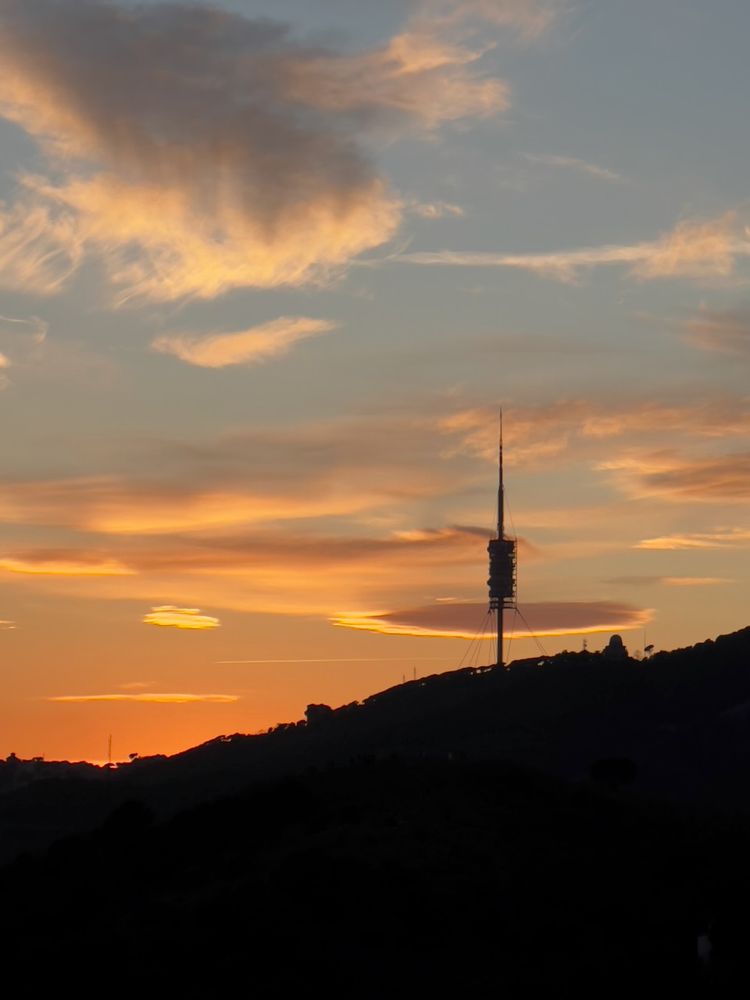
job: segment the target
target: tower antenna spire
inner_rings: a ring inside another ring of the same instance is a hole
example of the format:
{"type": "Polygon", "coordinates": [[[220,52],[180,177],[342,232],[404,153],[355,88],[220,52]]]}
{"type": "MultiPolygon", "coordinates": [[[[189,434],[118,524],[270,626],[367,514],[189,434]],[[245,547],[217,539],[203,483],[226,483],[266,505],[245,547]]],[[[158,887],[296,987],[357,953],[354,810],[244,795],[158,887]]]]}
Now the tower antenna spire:
{"type": "Polygon", "coordinates": [[[499,415],[498,459],[498,501],[497,524],[497,537],[502,538],[504,534],[504,493],[503,470],[503,417],[502,408],[500,408],[499,415]]]}
{"type": "Polygon", "coordinates": [[[498,467],[497,524],[497,537],[490,540],[488,545],[489,563],[489,612],[497,614],[497,646],[496,663],[498,667],[504,667],[503,656],[504,634],[503,624],[503,610],[516,608],[516,575],[517,545],[516,539],[505,536],[504,519],[503,441],[503,415],[501,407],[499,414],[498,467]]]}

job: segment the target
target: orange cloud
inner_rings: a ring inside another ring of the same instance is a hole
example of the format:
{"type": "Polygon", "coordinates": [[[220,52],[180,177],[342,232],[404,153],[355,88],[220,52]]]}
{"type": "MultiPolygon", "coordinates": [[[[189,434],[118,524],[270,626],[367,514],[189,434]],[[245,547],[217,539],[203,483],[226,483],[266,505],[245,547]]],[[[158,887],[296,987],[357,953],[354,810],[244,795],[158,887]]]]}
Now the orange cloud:
{"type": "MultiPolygon", "coordinates": [[[[675,437],[720,438],[750,434],[750,400],[746,397],[698,399],[689,403],[645,400],[622,402],[614,398],[606,401],[574,399],[536,407],[520,406],[509,409],[504,418],[505,461],[510,466],[533,466],[569,454],[575,449],[576,458],[597,451],[604,445],[609,449],[611,440],[620,437],[646,436],[656,438],[668,435],[671,442],[675,437]]],[[[497,457],[497,411],[495,407],[475,407],[455,412],[439,421],[439,428],[448,439],[455,437],[461,442],[457,449],[466,450],[495,464],[497,457]]]]}
{"type": "Polygon", "coordinates": [[[636,548],[655,550],[683,550],[743,547],[750,542],[750,531],[745,529],[731,528],[722,529],[712,532],[676,534],[656,537],[642,540],[637,543],[636,548]]]}
{"type": "Polygon", "coordinates": [[[163,627],[171,627],[183,630],[209,630],[221,627],[220,619],[202,614],[198,608],[181,608],[170,605],[153,607],[151,611],[143,616],[143,623],[163,627]]]}
{"type": "Polygon", "coordinates": [[[197,437],[189,442],[160,441],[157,435],[148,447],[140,445],[126,457],[138,475],[115,474],[0,482],[0,517],[12,523],[70,527],[104,534],[127,535],[236,530],[240,526],[318,518],[331,519],[352,515],[382,517],[384,512],[393,519],[396,501],[401,514],[396,520],[411,520],[408,504],[456,487],[456,464],[437,460],[433,419],[423,417],[383,416],[328,421],[306,426],[228,434],[216,440],[197,437]],[[262,469],[262,490],[256,472],[262,469]]]}
{"type": "Polygon", "coordinates": [[[508,105],[508,89],[501,80],[474,75],[466,69],[482,55],[482,50],[456,44],[444,36],[436,22],[432,19],[413,24],[409,29],[395,36],[383,47],[351,56],[325,55],[295,64],[286,83],[287,92],[296,100],[327,111],[377,114],[389,129],[402,128],[409,122],[423,128],[434,129],[443,122],[470,117],[486,117],[504,111],[508,105]]]}
{"type": "Polygon", "coordinates": [[[135,571],[117,560],[105,559],[68,558],[65,553],[38,553],[25,558],[0,557],[0,571],[23,574],[85,577],[90,576],[119,576],[133,574],[135,571]]]}
{"type": "Polygon", "coordinates": [[[328,321],[297,317],[282,317],[276,320],[239,332],[198,336],[179,334],[168,334],[153,340],[152,348],[158,352],[170,354],[190,364],[202,367],[217,368],[238,364],[258,363],[285,355],[295,343],[307,338],[329,332],[335,328],[335,324],[328,321]]]}
{"type": "MultiPolygon", "coordinates": [[[[487,618],[487,608],[485,604],[437,603],[428,606],[402,611],[387,612],[345,613],[330,619],[335,626],[385,634],[468,639],[476,638],[482,631],[487,618]]],[[[546,602],[523,605],[523,613],[533,634],[539,636],[556,636],[589,634],[641,628],[651,619],[652,612],[625,604],[606,601],[588,602],[546,602]]],[[[514,629],[506,634],[517,638],[529,637],[529,629],[514,629]]],[[[495,634],[491,627],[483,633],[488,636],[495,634]]]]}
{"type": "Polygon", "coordinates": [[[658,453],[643,455],[627,455],[601,463],[600,468],[614,471],[621,486],[632,494],[638,496],[662,496],[673,500],[708,503],[745,502],[750,496],[750,451],[709,457],[683,458],[670,454],[658,453]]]}
{"type": "Polygon", "coordinates": [[[229,491],[195,492],[186,487],[132,484],[115,477],[102,476],[35,482],[10,483],[0,487],[0,516],[13,523],[61,525],[114,535],[185,532],[234,527],[249,524],[355,513],[377,503],[377,498],[363,493],[331,492],[322,487],[319,495],[262,495],[229,491]]]}
{"type": "Polygon", "coordinates": [[[90,695],[72,695],[49,697],[45,700],[52,702],[65,703],[121,702],[162,704],[180,704],[203,703],[227,704],[239,701],[239,696],[220,694],[164,693],[150,693],[134,694],[106,693],[90,695]]]}
{"type": "Polygon", "coordinates": [[[628,265],[631,276],[645,280],[672,278],[684,278],[701,280],[726,279],[733,275],[738,260],[750,256],[750,239],[733,212],[721,217],[708,221],[690,220],[679,223],[674,229],[653,241],[630,245],[609,245],[564,251],[518,254],[464,251],[415,252],[400,255],[397,259],[407,263],[426,266],[483,267],[520,269],[565,282],[578,281],[582,272],[604,265],[628,265]]]}
{"type": "Polygon", "coordinates": [[[746,307],[732,310],[711,310],[703,307],[698,316],[686,323],[688,339],[701,348],[746,357],[750,355],[750,311],[746,307]]]}
{"type": "Polygon", "coordinates": [[[331,609],[354,600],[371,604],[390,598],[408,600],[424,590],[464,594],[483,574],[489,530],[448,529],[401,534],[392,532],[383,537],[315,535],[274,531],[235,535],[157,538],[135,542],[128,536],[116,541],[118,557],[133,573],[109,578],[28,575],[27,584],[49,590],[104,599],[148,600],[165,593],[173,595],[173,603],[269,613],[330,615],[331,609]]]}
{"type": "Polygon", "coordinates": [[[730,579],[714,577],[685,577],[629,575],[610,579],[603,582],[616,585],[620,584],[637,587],[656,585],[687,587],[711,586],[736,582],[730,579]]]}
{"type": "Polygon", "coordinates": [[[324,281],[363,251],[387,241],[399,226],[403,207],[371,163],[367,151],[374,136],[429,133],[446,121],[497,114],[508,106],[507,86],[477,66],[488,42],[472,43],[478,21],[517,26],[533,35],[548,21],[547,6],[537,3],[427,4],[395,37],[369,50],[351,53],[295,42],[285,25],[203,6],[103,4],[85,0],[64,7],[54,0],[3,0],[0,10],[0,113],[33,136],[53,168],[55,177],[21,175],[18,202],[0,212],[0,272],[8,284],[46,294],[59,290],[90,254],[98,255],[122,302],[134,297],[165,301],[187,297],[211,298],[234,287],[272,287],[324,281]]]}

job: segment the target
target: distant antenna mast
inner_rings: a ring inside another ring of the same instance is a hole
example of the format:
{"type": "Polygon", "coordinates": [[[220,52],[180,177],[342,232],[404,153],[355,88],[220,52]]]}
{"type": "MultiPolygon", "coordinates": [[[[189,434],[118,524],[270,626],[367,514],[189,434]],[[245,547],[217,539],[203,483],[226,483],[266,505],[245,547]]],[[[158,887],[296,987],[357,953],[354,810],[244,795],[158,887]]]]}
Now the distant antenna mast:
{"type": "Polygon", "coordinates": [[[516,608],[516,574],[517,546],[516,539],[506,537],[504,527],[503,439],[502,422],[502,410],[500,410],[499,422],[498,472],[497,519],[497,537],[490,540],[488,545],[489,563],[489,578],[487,582],[489,590],[489,610],[496,613],[497,621],[497,653],[496,662],[498,667],[504,666],[503,657],[504,632],[503,625],[503,610],[516,608]]]}
{"type": "Polygon", "coordinates": [[[108,741],[108,763],[111,764],[112,762],[112,736],[113,735],[109,734],[108,741]]]}

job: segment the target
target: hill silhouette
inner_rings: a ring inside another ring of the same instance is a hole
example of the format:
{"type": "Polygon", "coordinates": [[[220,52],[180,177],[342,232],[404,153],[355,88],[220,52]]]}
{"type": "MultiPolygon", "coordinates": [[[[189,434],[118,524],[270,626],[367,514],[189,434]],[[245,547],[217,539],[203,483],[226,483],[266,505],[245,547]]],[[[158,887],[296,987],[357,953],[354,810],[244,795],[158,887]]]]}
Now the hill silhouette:
{"type": "Polygon", "coordinates": [[[45,847],[56,837],[93,828],[126,799],[142,799],[160,818],[215,796],[237,792],[253,782],[303,773],[310,768],[397,755],[407,760],[490,760],[510,762],[574,781],[590,778],[593,767],[607,761],[631,761],[630,788],[641,795],[715,809],[750,811],[750,627],[685,649],[657,653],[647,660],[613,659],[586,651],[515,661],[508,669],[468,668],[410,681],[337,709],[311,704],[303,720],[278,725],[266,733],[225,735],[174,756],[143,758],[111,769],[63,762],[0,762],[0,863],[20,851],[45,847]]]}
{"type": "Polygon", "coordinates": [[[24,971],[28,996],[38,996],[50,975],[83,947],[92,977],[116,966],[119,985],[213,995],[242,976],[262,993],[282,997],[316,985],[330,996],[383,997],[447,990],[476,997],[548,988],[563,994],[593,985],[612,996],[648,982],[692,995],[728,990],[745,974],[750,876],[746,847],[750,833],[750,628],[642,661],[584,652],[516,662],[508,669],[465,669],[410,682],[341,708],[309,705],[304,719],[255,736],[223,736],[173,757],[146,758],[115,768],[10,760],[0,765],[2,931],[8,973],[24,971]],[[699,964],[695,946],[699,933],[711,934],[712,964],[699,964]]]}

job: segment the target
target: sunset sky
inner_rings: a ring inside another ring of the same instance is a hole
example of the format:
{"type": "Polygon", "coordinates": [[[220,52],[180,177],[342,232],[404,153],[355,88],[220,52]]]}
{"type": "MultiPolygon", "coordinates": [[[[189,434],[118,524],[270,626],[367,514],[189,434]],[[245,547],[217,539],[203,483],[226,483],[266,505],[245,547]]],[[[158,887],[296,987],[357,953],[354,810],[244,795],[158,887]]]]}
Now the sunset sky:
{"type": "Polygon", "coordinates": [[[311,700],[341,705],[410,677],[492,660],[491,642],[470,644],[486,625],[486,544],[494,523],[497,411],[503,406],[509,529],[519,536],[519,603],[538,640],[517,620],[510,658],[603,644],[618,630],[631,651],[685,645],[750,624],[750,259],[749,6],[745,0],[383,0],[233,0],[215,4],[0,0],[0,646],[0,755],[103,760],[111,733],[114,754],[173,752],[223,733],[254,732],[301,716],[311,700]]]}

